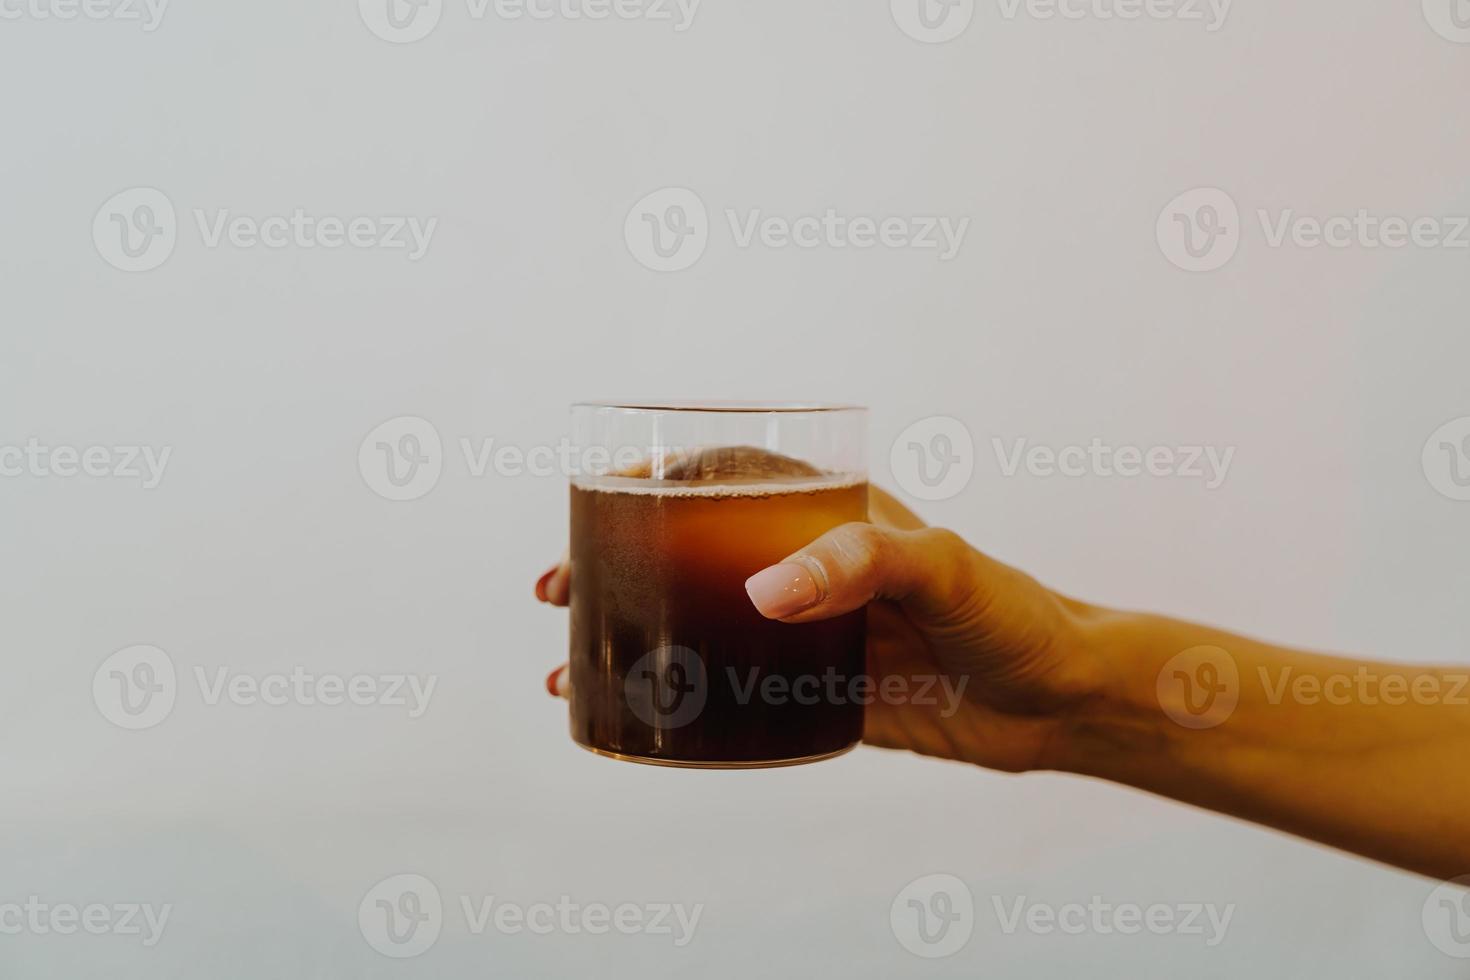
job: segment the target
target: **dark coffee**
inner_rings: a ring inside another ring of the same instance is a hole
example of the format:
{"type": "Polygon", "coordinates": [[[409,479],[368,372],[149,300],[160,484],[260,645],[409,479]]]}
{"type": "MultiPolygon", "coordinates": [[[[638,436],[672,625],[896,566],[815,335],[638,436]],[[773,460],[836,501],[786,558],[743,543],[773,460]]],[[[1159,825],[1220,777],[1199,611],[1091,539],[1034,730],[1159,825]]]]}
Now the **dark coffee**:
{"type": "Polygon", "coordinates": [[[755,610],[743,588],[749,575],[778,562],[836,525],[866,519],[867,482],[821,473],[798,460],[742,448],[700,453],[661,467],[659,480],[647,480],[647,470],[574,485],[571,491],[571,721],[573,738],[592,750],[640,761],[690,766],[741,767],[808,761],[845,750],[861,738],[864,708],[850,697],[831,695],[864,672],[865,618],[862,610],[818,623],[792,625],[767,620],[755,610]]]}

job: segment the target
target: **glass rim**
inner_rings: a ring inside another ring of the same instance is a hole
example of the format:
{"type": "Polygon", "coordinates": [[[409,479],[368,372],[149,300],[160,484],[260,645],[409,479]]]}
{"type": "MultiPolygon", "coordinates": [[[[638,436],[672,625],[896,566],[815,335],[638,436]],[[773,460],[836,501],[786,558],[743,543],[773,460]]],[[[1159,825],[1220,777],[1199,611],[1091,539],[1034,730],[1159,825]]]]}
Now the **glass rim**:
{"type": "Polygon", "coordinates": [[[724,400],[697,401],[683,400],[665,400],[661,401],[580,401],[572,404],[571,409],[580,409],[656,413],[681,413],[758,414],[800,414],[868,412],[867,406],[855,404],[811,402],[767,402],[724,400]]]}

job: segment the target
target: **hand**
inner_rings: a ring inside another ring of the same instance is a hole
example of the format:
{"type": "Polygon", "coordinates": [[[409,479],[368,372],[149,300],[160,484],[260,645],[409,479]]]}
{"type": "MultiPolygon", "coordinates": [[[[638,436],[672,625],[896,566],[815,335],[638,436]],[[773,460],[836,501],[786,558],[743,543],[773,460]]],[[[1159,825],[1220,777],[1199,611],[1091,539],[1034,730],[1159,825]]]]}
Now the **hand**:
{"type": "MultiPolygon", "coordinates": [[[[926,696],[924,705],[878,697],[866,709],[864,742],[1013,772],[1052,767],[1051,743],[1065,728],[1070,709],[1087,698],[1097,674],[1083,636],[1091,608],[1051,592],[1026,575],[987,558],[951,532],[929,528],[891,496],[874,488],[870,497],[871,524],[848,524],[832,530],[783,562],[752,576],[746,587],[761,614],[783,622],[798,623],[829,618],[867,605],[869,618],[868,667],[879,692],[885,677],[909,678],[905,691],[959,691],[958,711],[947,697],[926,696]]],[[[569,602],[570,570],[565,558],[536,583],[537,598],[560,607],[569,602]]],[[[550,692],[565,697],[567,672],[563,665],[547,678],[550,692]]]]}
{"type": "MultiPolygon", "coordinates": [[[[1447,878],[1470,869],[1470,781],[1455,778],[1470,750],[1470,713],[1455,693],[1464,688],[1465,671],[1343,659],[1283,648],[1213,628],[1146,614],[1114,612],[1066,598],[969,547],[952,532],[930,529],[889,495],[871,491],[870,524],[841,525],[745,583],[752,602],[767,618],[798,624],[868,607],[868,669],[881,693],[883,678],[909,678],[909,692],[933,679],[964,696],[923,704],[879,697],[865,709],[865,742],[1010,771],[1053,769],[1099,777],[1273,827],[1435,877],[1447,878]],[[1228,710],[1204,726],[1180,722],[1188,692],[1160,682],[1178,673],[1177,657],[1203,650],[1230,667],[1228,710]],[[1344,702],[1320,696],[1351,678],[1380,678],[1384,691],[1344,702]],[[1305,696],[1286,696],[1285,678],[1313,686],[1305,696]],[[1406,702],[1404,690],[1440,694],[1406,702]],[[1387,697],[1392,680],[1400,697],[1387,697]]],[[[570,574],[565,559],[537,583],[537,596],[558,606],[568,603],[570,574]]],[[[565,667],[547,678],[553,694],[566,696],[565,667]]]]}

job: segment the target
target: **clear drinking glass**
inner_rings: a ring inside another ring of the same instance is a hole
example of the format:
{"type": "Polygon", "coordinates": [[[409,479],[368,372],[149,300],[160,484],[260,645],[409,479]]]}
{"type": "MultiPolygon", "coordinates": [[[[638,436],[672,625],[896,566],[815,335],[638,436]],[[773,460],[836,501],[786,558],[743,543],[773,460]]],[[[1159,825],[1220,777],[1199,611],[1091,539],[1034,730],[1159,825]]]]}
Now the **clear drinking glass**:
{"type": "Polygon", "coordinates": [[[596,753],[632,761],[684,767],[741,768],[803,763],[841,754],[862,738],[863,706],[849,695],[865,667],[866,620],[862,610],[821,622],[796,625],[767,620],[755,610],[743,588],[747,577],[780,561],[831,528],[867,518],[866,409],[848,406],[711,404],[579,404],[573,407],[574,436],[582,464],[571,485],[571,727],[574,740],[596,753]]]}

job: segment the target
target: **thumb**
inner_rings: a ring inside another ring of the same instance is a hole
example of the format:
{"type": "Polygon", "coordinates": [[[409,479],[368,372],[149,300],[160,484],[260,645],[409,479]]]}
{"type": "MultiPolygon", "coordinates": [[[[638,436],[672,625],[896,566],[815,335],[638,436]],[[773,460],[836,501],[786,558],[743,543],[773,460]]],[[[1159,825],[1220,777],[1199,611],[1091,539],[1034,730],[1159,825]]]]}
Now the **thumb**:
{"type": "Polygon", "coordinates": [[[858,609],[875,599],[894,600],[921,618],[940,618],[973,600],[981,577],[975,564],[981,557],[957,535],[943,529],[891,530],[864,523],[850,523],[835,528],[779,564],[765,568],[746,581],[746,590],[757,610],[767,618],[796,624],[827,619],[858,609]]]}

